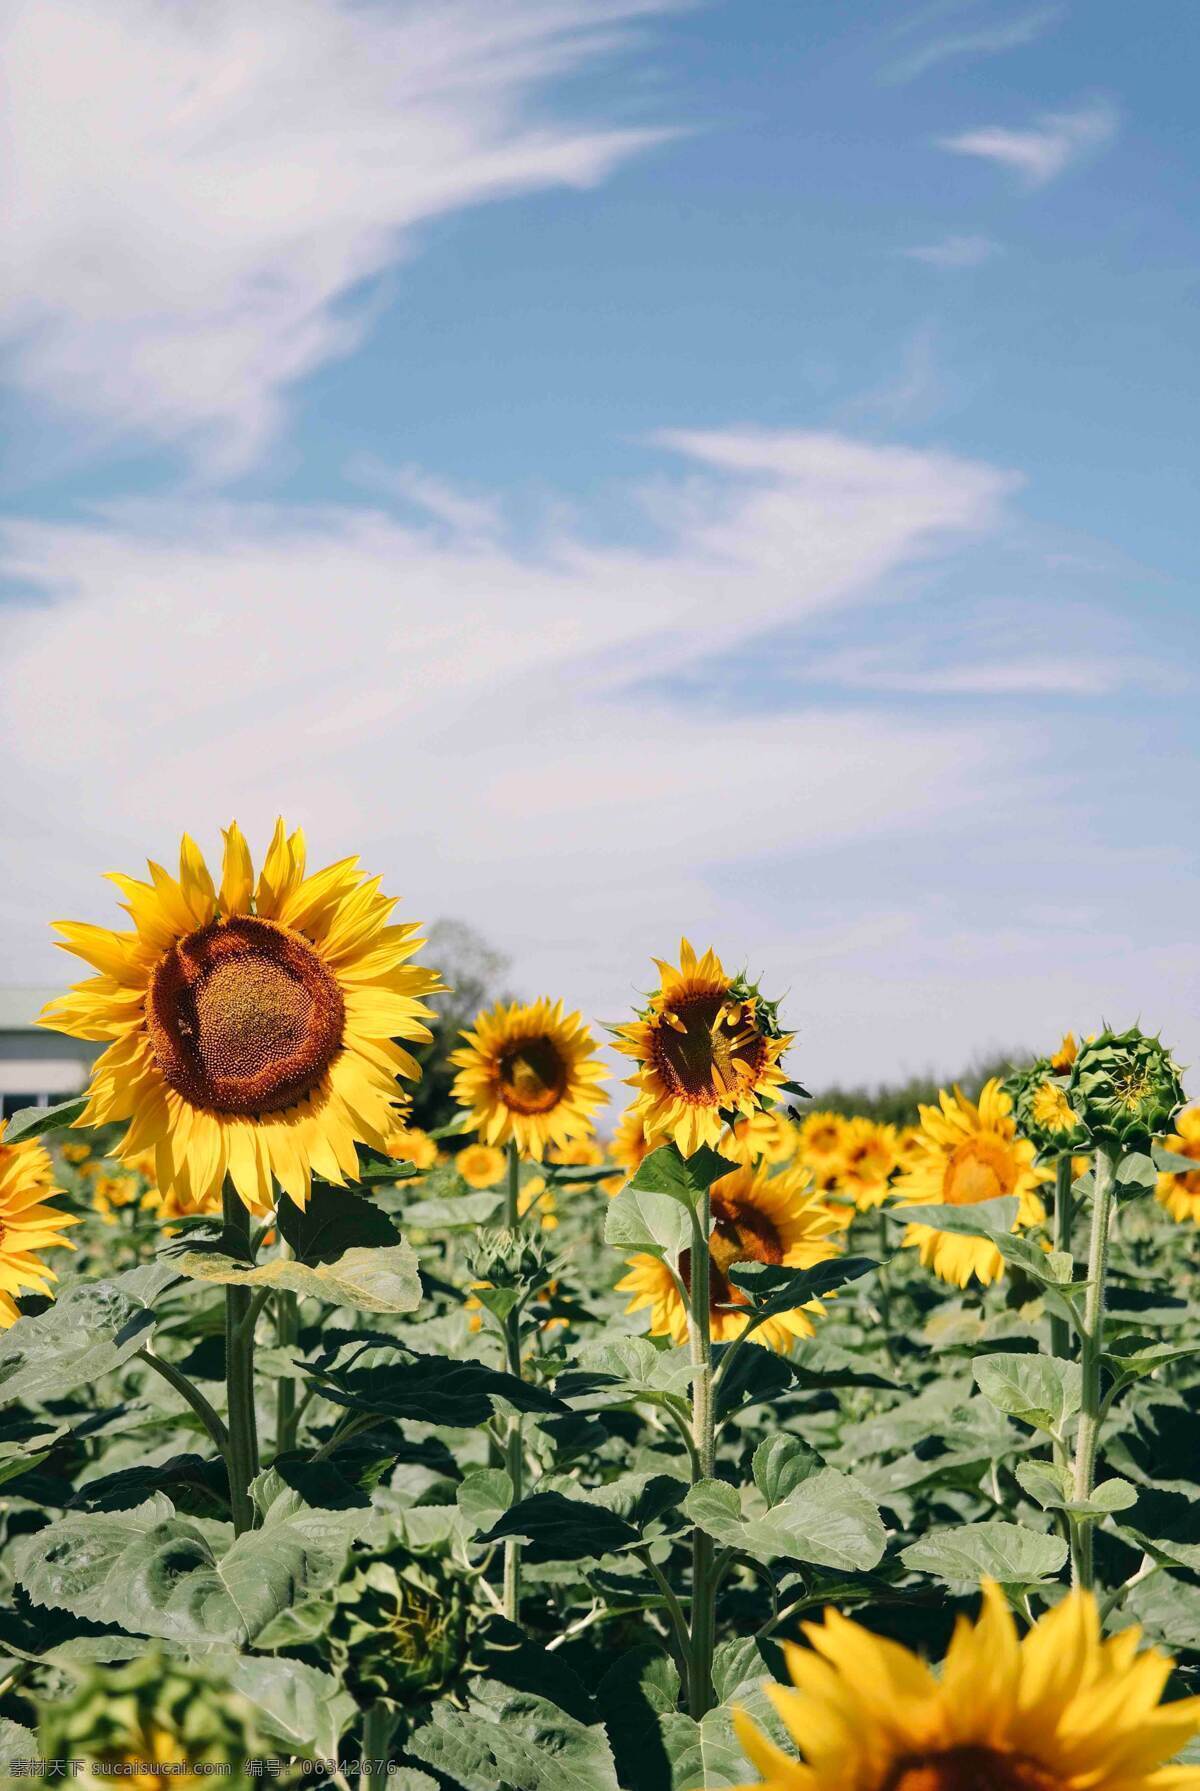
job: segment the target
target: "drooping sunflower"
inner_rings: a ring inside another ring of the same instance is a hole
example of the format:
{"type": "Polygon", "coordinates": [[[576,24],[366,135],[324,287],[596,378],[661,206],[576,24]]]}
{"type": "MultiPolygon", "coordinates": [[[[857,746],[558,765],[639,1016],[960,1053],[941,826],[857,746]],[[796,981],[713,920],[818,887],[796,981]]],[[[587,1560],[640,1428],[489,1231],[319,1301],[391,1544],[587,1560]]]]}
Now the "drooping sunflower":
{"type": "Polygon", "coordinates": [[[824,1623],[802,1625],[810,1647],[784,1646],[793,1687],[769,1684],[765,1690],[804,1758],[797,1759],[770,1741],[742,1709],[734,1712],[738,1739],[770,1791],[1200,1791],[1200,1768],[1162,1767],[1200,1728],[1200,1697],[1160,1703],[1173,1662],[1155,1649],[1137,1652],[1141,1632],[1133,1626],[1104,1641],[1095,1602],[1089,1593],[1072,1592],[1019,1639],[1013,1617],[998,1587],[985,1582],[979,1620],[959,1619],[939,1677],[914,1653],[827,1608],[824,1623]]]}
{"type": "Polygon", "coordinates": [[[482,1190],[490,1189],[499,1183],[505,1171],[505,1155],[499,1148],[475,1143],[463,1148],[454,1159],[454,1167],[465,1182],[473,1189],[482,1190]]]}
{"type": "MultiPolygon", "coordinates": [[[[996,1077],[986,1083],[975,1105],[956,1088],[952,1094],[941,1090],[939,1106],[920,1106],[921,1125],[909,1165],[892,1187],[898,1205],[944,1204],[967,1207],[1004,1196],[1016,1196],[1020,1203],[1014,1229],[1043,1222],[1046,1213],[1036,1191],[1052,1173],[1036,1164],[1034,1146],[1028,1139],[1017,1137],[1011,1101],[996,1077]]],[[[921,1262],[947,1281],[964,1288],[974,1274],[985,1286],[1003,1274],[1003,1257],[989,1239],[944,1232],[919,1224],[909,1224],[902,1243],[919,1249],[921,1262]]]]}
{"type": "Polygon", "coordinates": [[[844,1129],[837,1186],[842,1193],[853,1201],[858,1210],[865,1211],[883,1204],[889,1190],[889,1179],[898,1167],[900,1156],[900,1140],[895,1126],[862,1117],[857,1117],[847,1121],[844,1129]]]}
{"type": "MultiPolygon", "coordinates": [[[[752,1167],[744,1165],[713,1183],[711,1190],[710,1273],[710,1331],[715,1342],[730,1342],[745,1330],[749,1313],[720,1310],[729,1305],[748,1307],[750,1302],[730,1282],[726,1272],[735,1263],[752,1261],[805,1269],[839,1254],[838,1222],[811,1189],[805,1172],[795,1167],[770,1176],[765,1163],[752,1167]]],[[[650,1335],[667,1335],[677,1344],[687,1340],[687,1311],[668,1266],[655,1256],[639,1255],[629,1260],[629,1272],[616,1287],[632,1296],[626,1311],[650,1309],[650,1335]]],[[[751,1341],[785,1352],[795,1338],[814,1334],[812,1318],[825,1308],[815,1300],[804,1307],[774,1315],[751,1333],[751,1341]]],[[[679,1276],[690,1292],[690,1250],[680,1257],[679,1276]]]]}
{"type": "Polygon", "coordinates": [[[1192,1107],[1182,1112],[1175,1121],[1176,1131],[1165,1139],[1165,1147],[1170,1152],[1196,1161],[1197,1167],[1194,1171],[1160,1172],[1157,1178],[1156,1199],[1173,1219],[1180,1222],[1190,1220],[1200,1225],[1200,1107],[1192,1107]]]}
{"type": "Polygon", "coordinates": [[[561,1145],[592,1134],[594,1115],[605,1099],[598,1085],[607,1075],[592,1038],[578,1013],[564,1016],[563,1003],[542,998],[531,1004],[501,1003],[477,1016],[473,1028],[462,1033],[467,1043],[449,1057],[458,1070],[453,1091],[455,1099],[471,1112],[473,1125],[483,1141],[495,1146],[513,1139],[522,1154],[541,1161],[549,1145],[561,1145]]]}
{"type": "Polygon", "coordinates": [[[778,1061],[792,1038],[779,1031],[775,1009],[744,976],[730,977],[710,948],[698,959],[689,941],[681,940],[679,968],[657,959],[661,983],[634,1023],[617,1028],[618,1050],[636,1061],[639,1068],[627,1082],[639,1091],[634,1104],[648,1133],[672,1140],[686,1157],[704,1145],[716,1147],[728,1125],[740,1115],[749,1117],[774,1103],[784,1077],[778,1061]]]}
{"type": "Polygon", "coordinates": [[[184,835],[178,881],[152,861],[150,883],[114,875],[134,927],[124,932],[70,922],[57,923],[62,945],[100,973],[49,1005],[40,1023],[76,1036],[109,1043],[94,1067],[83,1124],[127,1123],[119,1154],[126,1161],[153,1146],[157,1187],[193,1207],[220,1192],[226,1174],[252,1211],[274,1206],[273,1180],[300,1206],[306,1202],[313,1172],[339,1185],[358,1176],[357,1143],[384,1151],[402,1100],[396,1077],[419,1078],[419,1065],[399,1041],[427,1041],[429,1011],[420,998],[442,987],[435,973],[408,962],[421,945],[415,926],[391,924],[394,903],[350,858],[307,876],[303,834],[287,834],[280,820],[256,884],[248,847],[235,822],[226,832],[221,886],[216,889],[198,847],[184,835]]]}
{"type": "Polygon", "coordinates": [[[5,1121],[0,1120],[0,1328],[9,1328],[20,1316],[14,1296],[30,1293],[48,1295],[57,1276],[42,1260],[41,1252],[52,1247],[76,1248],[60,1234],[80,1220],[47,1202],[61,1190],[55,1185],[53,1164],[47,1150],[35,1140],[4,1144],[5,1121]]]}

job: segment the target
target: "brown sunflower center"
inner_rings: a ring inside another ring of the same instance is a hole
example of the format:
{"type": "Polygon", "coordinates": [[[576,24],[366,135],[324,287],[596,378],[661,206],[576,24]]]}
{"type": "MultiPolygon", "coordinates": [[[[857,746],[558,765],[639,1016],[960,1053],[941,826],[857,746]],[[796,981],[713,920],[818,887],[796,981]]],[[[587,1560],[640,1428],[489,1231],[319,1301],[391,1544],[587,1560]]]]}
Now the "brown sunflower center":
{"type": "Polygon", "coordinates": [[[934,1754],[903,1758],[892,1770],[880,1791],[1066,1791],[1061,1781],[1027,1756],[1001,1753],[989,1747],[962,1746],[934,1754]]]}
{"type": "MultiPolygon", "coordinates": [[[[731,1304],[747,1304],[746,1297],[730,1283],[726,1271],[737,1262],[781,1263],[783,1259],[782,1243],[777,1229],[769,1216],[753,1206],[713,1193],[711,1200],[712,1228],[709,1240],[710,1262],[710,1306],[714,1308],[731,1304]]],[[[691,1251],[685,1249],[680,1255],[680,1277],[690,1294],[691,1284],[691,1251]]]]}
{"type": "Polygon", "coordinates": [[[755,1083],[767,1056],[766,1040],[755,1026],[752,1008],[744,1002],[730,1001],[724,992],[685,997],[664,1012],[653,1032],[654,1065],[670,1093],[693,1105],[721,1106],[742,1089],[755,1083]]]}
{"type": "Polygon", "coordinates": [[[535,1114],[547,1112],[559,1103],[566,1088],[568,1067],[554,1041],[544,1034],[512,1043],[500,1055],[498,1067],[498,1086],[500,1097],[509,1109],[521,1114],[535,1114]]]}
{"type": "Polygon", "coordinates": [[[155,966],[147,994],[146,1020],[157,1063],[168,1085],[194,1106],[208,1111],[255,1118],[290,1107],[312,1091],[341,1047],[345,1017],[342,993],[332,974],[308,941],[270,921],[245,916],[216,922],[178,942],[155,966]]]}
{"type": "Polygon", "coordinates": [[[1011,1194],[1017,1182],[1018,1168],[1010,1148],[1001,1139],[980,1136],[969,1139],[954,1150],[946,1165],[943,1177],[943,1200],[950,1205],[972,1205],[1011,1194]]]}

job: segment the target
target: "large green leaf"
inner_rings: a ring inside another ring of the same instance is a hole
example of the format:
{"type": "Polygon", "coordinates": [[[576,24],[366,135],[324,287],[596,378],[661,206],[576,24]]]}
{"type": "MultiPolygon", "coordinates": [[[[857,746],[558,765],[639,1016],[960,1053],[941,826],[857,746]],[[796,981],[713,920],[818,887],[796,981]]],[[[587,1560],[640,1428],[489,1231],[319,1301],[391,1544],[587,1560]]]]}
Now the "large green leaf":
{"type": "Polygon", "coordinates": [[[4,1141],[8,1146],[38,1137],[49,1131],[70,1126],[81,1117],[88,1105],[88,1096],[77,1096],[48,1107],[30,1107],[19,1110],[10,1117],[5,1128],[4,1141]]]}
{"type": "Polygon", "coordinates": [[[876,1565],[884,1552],[886,1533],[876,1504],[853,1478],[826,1467],[795,1484],[784,1498],[764,1511],[744,1516],[738,1490],[718,1480],[700,1480],[684,1500],[684,1510],[691,1521],[721,1544],[739,1550],[765,1563],[788,1558],[845,1570],[866,1570],[876,1565]]]}
{"type": "MultiPolygon", "coordinates": [[[[582,1375],[594,1375],[633,1397],[652,1398],[662,1395],[687,1396],[695,1370],[686,1351],[672,1347],[660,1348],[648,1337],[631,1336],[617,1338],[582,1349],[576,1361],[582,1375]]],[[[565,1376],[557,1383],[564,1396],[571,1384],[565,1376]]]]}
{"type": "Polygon", "coordinates": [[[751,1768],[734,1734],[731,1710],[723,1705],[709,1711],[698,1721],[683,1713],[671,1711],[661,1719],[661,1731],[670,1766],[670,1791],[715,1791],[719,1788],[743,1786],[750,1782],[751,1768]]]}
{"type": "MultiPolygon", "coordinates": [[[[727,1271],[729,1282],[749,1297],[757,1316],[765,1317],[802,1307],[812,1300],[822,1298],[848,1282],[861,1277],[880,1266],[875,1260],[866,1258],[836,1257],[808,1269],[794,1269],[778,1265],[750,1262],[734,1264],[727,1271]]],[[[744,1310],[744,1306],[727,1305],[724,1310],[744,1310]]]]}
{"type": "Polygon", "coordinates": [[[477,1679],[467,1708],[459,1710],[444,1702],[434,1704],[431,1721],[409,1738],[408,1751],[434,1768],[462,1791],[548,1791],[620,1791],[612,1751],[602,1724],[585,1724],[542,1697],[477,1679]]]}
{"type": "Polygon", "coordinates": [[[282,1611],[330,1585],[340,1576],[351,1540],[362,1528],[361,1512],[311,1511],[290,1494],[276,1501],[260,1529],[246,1533],[224,1548],[225,1526],[200,1527],[194,1520],[178,1518],[169,1500],[159,1494],[131,1512],[69,1515],[24,1540],[17,1554],[17,1577],[35,1604],[65,1609],[96,1622],[116,1624],[129,1632],[192,1644],[246,1646],[282,1611]]]}
{"type": "Polygon", "coordinates": [[[570,1498],[557,1491],[538,1491],[512,1505],[479,1540],[487,1545],[511,1538],[525,1539],[525,1558],[532,1564],[561,1560],[592,1559],[638,1545],[640,1532],[616,1514],[586,1500],[570,1498]]]}
{"type": "Polygon", "coordinates": [[[1011,1233],[1017,1220],[1020,1202],[1015,1196],[1005,1196],[966,1206],[946,1204],[904,1205],[890,1209],[892,1216],[899,1221],[923,1225],[954,1235],[980,1236],[994,1239],[1001,1235],[1011,1233]]]}
{"type": "Polygon", "coordinates": [[[1139,1493],[1135,1517],[1124,1519],[1118,1527],[1121,1534],[1150,1552],[1157,1558],[1175,1563],[1195,1572],[1200,1571],[1200,1504],[1194,1496],[1155,1488],[1147,1488],[1139,1493]]]}
{"type": "Polygon", "coordinates": [[[677,1201],[692,1211],[708,1188],[716,1181],[736,1170],[737,1165],[707,1146],[701,1146],[692,1156],[684,1158],[674,1144],[668,1144],[648,1153],[627,1185],[635,1190],[663,1195],[677,1201]]]}
{"type": "Polygon", "coordinates": [[[154,1329],[155,1316],[148,1306],[113,1280],[71,1284],[47,1310],[35,1316],[21,1318],[0,1337],[0,1399],[44,1402],[62,1398],[82,1385],[91,1385],[122,1364],[148,1343],[154,1329]]]}
{"type": "Polygon", "coordinates": [[[999,1410],[1043,1431],[1061,1433],[1065,1420],[1080,1411],[1082,1396],[1082,1374],[1078,1364],[1039,1354],[1015,1353],[997,1353],[976,1358],[972,1366],[974,1378],[986,1398],[999,1410]]]}
{"type": "Polygon", "coordinates": [[[179,1273],[192,1280],[251,1288],[277,1288],[370,1312],[402,1314],[416,1310],[421,1298],[417,1259],[410,1245],[404,1241],[381,1247],[352,1247],[331,1261],[309,1264],[278,1258],[249,1268],[227,1255],[187,1250],[173,1260],[179,1273]]]}
{"type": "Polygon", "coordinates": [[[770,1508],[782,1501],[803,1481],[812,1477],[824,1465],[819,1455],[799,1438],[777,1432],[759,1444],[754,1454],[752,1468],[754,1482],[770,1508]]]}
{"type": "Polygon", "coordinates": [[[1015,1469],[1016,1478],[1022,1487],[1043,1509],[1064,1511],[1074,1516],[1102,1517],[1132,1507],[1137,1501],[1137,1491],[1129,1482],[1119,1478],[1109,1478],[1095,1487],[1089,1500],[1076,1500],[1073,1495],[1070,1475],[1067,1470],[1045,1461],[1031,1461],[1018,1464],[1015,1469]]]}
{"type": "Polygon", "coordinates": [[[290,1753],[337,1759],[340,1740],[358,1716],[355,1701],[330,1674],[297,1660],[241,1655],[218,1664],[233,1689],[242,1693],[255,1706],[264,1729],[290,1753]]]}
{"type": "Polygon", "coordinates": [[[372,1350],[370,1366],[312,1370],[312,1375],[323,1398],[352,1409],[457,1428],[473,1428],[488,1422],[498,1398],[520,1411],[540,1413],[565,1413],[569,1408],[551,1392],[470,1359],[457,1360],[419,1353],[387,1340],[372,1350]]]}
{"type": "Polygon", "coordinates": [[[604,1234],[607,1245],[624,1252],[646,1253],[675,1260],[692,1243],[692,1225],[687,1211],[679,1201],[664,1193],[636,1188],[630,1182],[619,1192],[608,1206],[604,1234]]]}
{"type": "Polygon", "coordinates": [[[400,1233],[377,1204],[329,1184],[317,1182],[313,1185],[307,1205],[302,1209],[289,1199],[280,1200],[276,1221],[282,1237],[299,1261],[305,1263],[333,1263],[348,1251],[357,1248],[386,1248],[400,1242],[400,1233]]]}
{"type": "Polygon", "coordinates": [[[982,1578],[992,1578],[1007,1587],[1028,1589],[1058,1574],[1067,1559],[1067,1543],[1060,1538],[1005,1521],[991,1521],[947,1528],[932,1532],[901,1550],[901,1559],[911,1570],[933,1574],[959,1592],[977,1589],[982,1578]]]}

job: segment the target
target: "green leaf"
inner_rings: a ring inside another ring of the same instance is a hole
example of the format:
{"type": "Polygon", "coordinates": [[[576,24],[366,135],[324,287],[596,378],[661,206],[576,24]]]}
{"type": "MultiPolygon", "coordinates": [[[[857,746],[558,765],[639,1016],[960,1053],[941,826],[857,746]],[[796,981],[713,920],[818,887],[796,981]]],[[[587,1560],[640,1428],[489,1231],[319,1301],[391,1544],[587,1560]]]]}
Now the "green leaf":
{"type": "MultiPolygon", "coordinates": [[[[597,1376],[631,1396],[647,1398],[663,1395],[683,1398],[687,1396],[695,1370],[685,1351],[673,1347],[659,1348],[649,1337],[619,1337],[603,1344],[591,1345],[580,1351],[577,1367],[582,1374],[597,1376]]],[[[566,1397],[569,1382],[564,1375],[557,1384],[566,1397]]]]}
{"type": "Polygon", "coordinates": [[[967,1206],[940,1204],[899,1206],[889,1209],[891,1216],[908,1223],[923,1225],[954,1235],[981,1236],[995,1240],[1001,1235],[1010,1234],[1016,1222],[1020,1203],[1016,1197],[1006,1196],[967,1206]]]}
{"type": "Polygon", "coordinates": [[[136,1508],[157,1492],[166,1493],[177,1512],[190,1516],[229,1518],[228,1471],[223,1459],[207,1460],[195,1454],[179,1454],[157,1464],[143,1463],[86,1481],[75,1494],[68,1508],[89,1511],[118,1511],[136,1508]]]}
{"type": "Polygon", "coordinates": [[[628,1182],[607,1206],[604,1235],[606,1244],[623,1252],[631,1251],[675,1259],[692,1243],[692,1228],[688,1213],[677,1200],[663,1193],[638,1189],[628,1182]]]}
{"type": "Polygon", "coordinates": [[[282,1199],[277,1210],[277,1222],[280,1233],[298,1261],[306,1264],[333,1263],[351,1249],[378,1249],[396,1245],[400,1240],[400,1233],[379,1206],[344,1189],[318,1182],[313,1184],[308,1204],[302,1209],[289,1199],[282,1199]]]}
{"type": "Polygon", "coordinates": [[[365,1311],[400,1314],[414,1311],[420,1302],[420,1282],[417,1259],[410,1245],[402,1240],[388,1247],[353,1247],[331,1261],[311,1265],[280,1258],[248,1268],[226,1255],[188,1250],[174,1259],[179,1273],[188,1278],[223,1285],[284,1289],[303,1297],[313,1297],[365,1311]]]}
{"type": "Polygon", "coordinates": [[[1122,1338],[1103,1354],[1102,1361],[1114,1374],[1124,1377],[1140,1379],[1153,1373],[1158,1369],[1172,1362],[1200,1354],[1200,1342],[1176,1346],[1168,1344],[1156,1344],[1146,1339],[1122,1338]]]}
{"type": "Polygon", "coordinates": [[[265,1730],[290,1753],[337,1759],[340,1740],[358,1716],[354,1698],[328,1673],[297,1660],[243,1655],[219,1663],[222,1676],[254,1705],[265,1730]]]}
{"type": "Polygon", "coordinates": [[[1135,1519],[1127,1519],[1118,1525],[1118,1532],[1153,1554],[1157,1558],[1173,1562],[1194,1572],[1200,1570],[1200,1505],[1194,1496],[1153,1488],[1146,1488],[1139,1493],[1135,1519]]]}
{"type": "Polygon", "coordinates": [[[876,1565],[882,1556],[887,1536],[877,1507],[858,1481],[825,1467],[796,1484],[786,1497],[762,1514],[743,1516],[737,1489],[717,1480],[701,1480],[689,1493],[682,1507],[691,1521],[724,1546],[735,1548],[765,1563],[788,1558],[844,1570],[866,1570],[876,1565]]]}
{"type": "Polygon", "coordinates": [[[87,1095],[72,1098],[48,1107],[30,1107],[19,1110],[8,1119],[4,1134],[5,1145],[11,1145],[38,1137],[49,1131],[72,1126],[82,1115],[88,1105],[87,1095]]]}
{"type": "Polygon", "coordinates": [[[509,1475],[504,1470],[481,1468],[468,1474],[456,1490],[456,1503],[472,1534],[496,1523],[513,1502],[513,1486],[509,1475]]]}
{"type": "Polygon", "coordinates": [[[569,1498],[556,1491],[534,1492],[511,1506],[491,1528],[478,1538],[481,1543],[492,1544],[511,1538],[525,1539],[525,1558],[532,1564],[563,1560],[593,1559],[639,1545],[640,1532],[618,1515],[591,1501],[569,1498]]]}
{"type": "Polygon", "coordinates": [[[1127,1509],[1137,1502],[1138,1492],[1128,1481],[1113,1477],[1096,1486],[1089,1501],[1076,1501],[1072,1496],[1070,1478],[1066,1471],[1042,1460],[1019,1463],[1015,1469],[1016,1478],[1023,1488],[1043,1509],[1064,1511],[1074,1516],[1102,1517],[1118,1510],[1127,1509]]]}
{"type": "Polygon", "coordinates": [[[457,1360],[419,1353],[389,1342],[371,1351],[371,1366],[311,1370],[322,1397],[351,1409],[456,1428],[475,1428],[487,1422],[493,1414],[495,1400],[501,1399],[518,1411],[541,1413],[565,1413],[570,1409],[551,1392],[470,1359],[457,1360]]]}
{"type": "Polygon", "coordinates": [[[1061,1539],[1003,1520],[956,1526],[928,1534],[901,1551],[901,1560],[912,1570],[931,1574],[959,1590],[976,1590],[985,1576],[1007,1587],[1029,1588],[1057,1575],[1067,1559],[1067,1544],[1061,1539]]]}
{"type": "Polygon", "coordinates": [[[707,1712],[699,1722],[680,1712],[669,1713],[661,1719],[661,1732],[669,1761],[671,1791],[714,1791],[718,1788],[746,1786],[751,1769],[733,1731],[732,1712],[728,1707],[719,1706],[707,1712]]]}
{"type": "Polygon", "coordinates": [[[15,1772],[15,1761],[20,1760],[29,1760],[39,1756],[39,1749],[37,1739],[32,1731],[7,1717],[0,1716],[0,1783],[19,1784],[15,1772]]]}
{"type": "Polygon", "coordinates": [[[690,1211],[695,1211],[702,1196],[713,1183],[736,1170],[737,1165],[707,1146],[702,1146],[690,1157],[684,1158],[674,1144],[667,1144],[646,1155],[627,1186],[637,1191],[664,1195],[679,1202],[690,1211]]]}
{"type": "Polygon", "coordinates": [[[763,1441],[755,1451],[752,1466],[754,1483],[762,1493],[769,1507],[776,1505],[803,1481],[808,1479],[824,1465],[819,1455],[800,1439],[784,1434],[776,1434],[763,1441]]]}
{"type": "Polygon", "coordinates": [[[1142,1626],[1149,1641],[1175,1650],[1200,1651],[1200,1587],[1180,1580],[1160,1570],[1133,1586],[1123,1608],[1128,1617],[1142,1626]]]}
{"type": "Polygon", "coordinates": [[[658,1646],[643,1644],[620,1653],[597,1687],[596,1701],[606,1725],[621,1784],[633,1791],[672,1791],[672,1772],[662,1733],[662,1719],[676,1711],[681,1678],[674,1663],[658,1646]]]}
{"type": "Polygon", "coordinates": [[[21,1318],[0,1336],[0,1399],[44,1402],[62,1398],[80,1386],[91,1385],[129,1359],[151,1339],[156,1315],[143,1303],[112,1280],[69,1285],[51,1307],[36,1316],[21,1318]]]}
{"type": "Polygon", "coordinates": [[[612,1751],[602,1724],[584,1724],[541,1696],[517,1692],[489,1681],[475,1680],[468,1708],[459,1711],[443,1701],[434,1705],[431,1720],[410,1738],[407,1751],[429,1765],[462,1791],[494,1791],[501,1785],[508,1791],[619,1791],[612,1751]]]}
{"type": "Polygon", "coordinates": [[[1066,1419],[1080,1411],[1082,1398],[1082,1376],[1079,1364],[1040,1354],[1018,1353],[997,1353],[976,1358],[972,1365],[974,1378],[984,1396],[1000,1411],[1042,1431],[1060,1434],[1066,1419]]]}
{"type": "Polygon", "coordinates": [[[1194,1173],[1199,1165],[1196,1159],[1169,1150],[1165,1145],[1154,1143],[1151,1148],[1151,1155],[1154,1166],[1159,1170],[1173,1174],[1181,1174],[1194,1173]]]}
{"type": "MultiPolygon", "coordinates": [[[[1157,1185],[1157,1170],[1155,1161],[1147,1153],[1135,1151],[1123,1156],[1117,1166],[1116,1181],[1118,1187],[1126,1192],[1153,1193],[1157,1185]]],[[[1195,1169],[1198,1165],[1192,1160],[1190,1168],[1195,1169]]]]}
{"type": "MultiPolygon", "coordinates": [[[[750,1262],[733,1264],[727,1271],[729,1281],[749,1297],[757,1315],[768,1316],[802,1307],[811,1300],[824,1297],[843,1285],[868,1273],[880,1266],[876,1261],[866,1258],[836,1257],[807,1269],[794,1269],[778,1265],[750,1262]]],[[[744,1310],[744,1306],[728,1304],[721,1310],[744,1310]]]]}
{"type": "Polygon", "coordinates": [[[405,1221],[410,1230],[417,1228],[429,1230],[474,1230],[495,1220],[504,1203],[504,1195],[499,1192],[486,1191],[451,1197],[416,1200],[406,1205],[404,1211],[405,1221]]]}

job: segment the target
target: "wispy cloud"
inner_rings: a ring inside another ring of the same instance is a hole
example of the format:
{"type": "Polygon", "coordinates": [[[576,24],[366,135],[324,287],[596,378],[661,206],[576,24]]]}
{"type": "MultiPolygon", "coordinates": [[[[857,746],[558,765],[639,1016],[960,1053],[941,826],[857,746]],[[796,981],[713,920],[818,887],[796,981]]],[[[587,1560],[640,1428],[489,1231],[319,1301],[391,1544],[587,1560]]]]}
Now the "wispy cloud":
{"type": "Polygon", "coordinates": [[[947,60],[992,55],[1023,47],[1033,42],[1062,17],[1062,6],[1054,5],[1041,8],[1007,20],[989,19],[957,29],[942,31],[886,68],[884,79],[896,83],[908,82],[947,60]]]}
{"type": "Polygon", "coordinates": [[[293,382],[356,344],[366,324],[365,286],[415,252],[418,228],[437,215],[547,186],[590,186],[664,134],[652,128],[611,129],[547,119],[544,103],[556,80],[614,56],[636,21],[667,10],[676,0],[447,0],[437,5],[360,6],[352,0],[217,0],[200,8],[146,0],[14,0],[0,29],[7,93],[6,149],[0,176],[0,334],[8,383],[105,431],[198,443],[218,471],[244,466],[278,426],[282,396],[293,382]]]}
{"type": "Polygon", "coordinates": [[[812,661],[805,669],[805,681],[814,684],[826,683],[849,689],[917,695],[1021,697],[1054,696],[1090,697],[1104,695],[1131,681],[1134,669],[1122,661],[1048,655],[1019,658],[981,658],[968,663],[901,665],[881,653],[853,650],[812,661]]]}
{"type": "Polygon", "coordinates": [[[1064,172],[1069,166],[1106,145],[1116,134],[1118,119],[1115,108],[1108,102],[1098,101],[1073,111],[1043,115],[1032,127],[1022,130],[996,126],[983,127],[938,140],[938,146],[947,151],[993,162],[1018,174],[1030,187],[1042,186],[1064,172]]]}
{"type": "Polygon", "coordinates": [[[911,247],[900,251],[907,257],[945,271],[958,271],[978,267],[1001,252],[999,243],[984,235],[951,235],[936,243],[911,247]]]}

